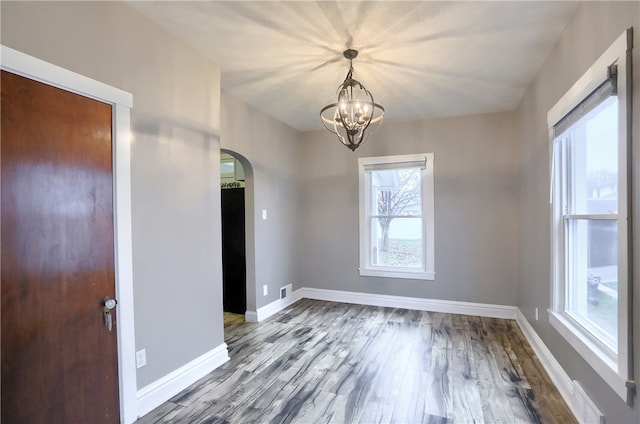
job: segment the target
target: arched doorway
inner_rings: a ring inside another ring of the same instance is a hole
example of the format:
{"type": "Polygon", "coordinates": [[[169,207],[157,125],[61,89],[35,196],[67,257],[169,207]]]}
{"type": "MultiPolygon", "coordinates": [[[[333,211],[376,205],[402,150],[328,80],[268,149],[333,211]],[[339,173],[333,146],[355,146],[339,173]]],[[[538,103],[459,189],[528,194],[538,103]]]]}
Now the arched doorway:
{"type": "Polygon", "coordinates": [[[253,207],[252,169],[250,163],[242,156],[232,151],[222,150],[220,157],[222,244],[223,294],[223,309],[225,313],[225,326],[243,322],[248,305],[255,303],[255,291],[249,283],[253,275],[253,249],[253,227],[252,223],[253,207]]]}

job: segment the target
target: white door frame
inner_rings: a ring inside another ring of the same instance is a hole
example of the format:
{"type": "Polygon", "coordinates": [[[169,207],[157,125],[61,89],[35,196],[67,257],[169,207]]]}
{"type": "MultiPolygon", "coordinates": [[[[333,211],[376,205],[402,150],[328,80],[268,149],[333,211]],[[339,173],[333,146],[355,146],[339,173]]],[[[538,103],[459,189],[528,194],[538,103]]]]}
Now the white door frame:
{"type": "Polygon", "coordinates": [[[133,104],[133,96],[129,93],[43,61],[0,44],[0,69],[1,69],[87,97],[113,105],[113,170],[114,188],[115,286],[118,303],[117,335],[120,408],[120,419],[122,423],[131,424],[137,419],[135,348],[132,261],[131,205],[130,140],[130,110],[133,104]]]}

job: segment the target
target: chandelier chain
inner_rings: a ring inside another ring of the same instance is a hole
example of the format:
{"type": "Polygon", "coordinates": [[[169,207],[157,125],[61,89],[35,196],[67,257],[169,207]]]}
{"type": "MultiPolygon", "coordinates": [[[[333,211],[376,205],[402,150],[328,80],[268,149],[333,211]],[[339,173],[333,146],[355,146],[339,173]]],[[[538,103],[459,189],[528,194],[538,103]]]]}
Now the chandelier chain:
{"type": "Polygon", "coordinates": [[[352,79],[352,75],[354,70],[353,67],[352,63],[352,59],[350,59],[350,67],[345,79],[343,83],[343,84],[352,79]]]}

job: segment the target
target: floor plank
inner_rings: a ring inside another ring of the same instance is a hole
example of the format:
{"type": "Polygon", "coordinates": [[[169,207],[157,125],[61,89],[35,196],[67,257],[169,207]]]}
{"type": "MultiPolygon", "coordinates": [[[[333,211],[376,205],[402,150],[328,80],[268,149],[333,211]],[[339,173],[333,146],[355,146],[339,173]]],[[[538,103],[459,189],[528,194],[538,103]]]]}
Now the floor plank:
{"type": "Polygon", "coordinates": [[[194,424],[229,423],[498,423],[572,423],[576,422],[515,322],[516,321],[309,300],[302,300],[262,323],[228,322],[225,315],[225,340],[229,347],[231,360],[139,420],[137,424],[175,423],[194,424]]]}
{"type": "Polygon", "coordinates": [[[228,312],[224,312],[223,319],[225,329],[227,327],[233,327],[244,324],[245,323],[245,319],[244,315],[240,314],[232,313],[228,312]]]}

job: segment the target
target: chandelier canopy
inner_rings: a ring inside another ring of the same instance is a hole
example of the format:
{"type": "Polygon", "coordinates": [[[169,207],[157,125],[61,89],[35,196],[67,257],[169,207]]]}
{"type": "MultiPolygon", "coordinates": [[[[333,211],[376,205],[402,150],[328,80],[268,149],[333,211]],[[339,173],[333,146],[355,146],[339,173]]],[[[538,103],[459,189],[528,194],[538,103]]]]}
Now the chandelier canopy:
{"type": "Polygon", "coordinates": [[[321,120],[326,128],[337,136],[340,142],[354,152],[366,139],[369,134],[379,128],[382,123],[383,117],[385,111],[383,107],[375,102],[371,93],[358,81],[352,78],[353,70],[352,60],[358,56],[358,50],[348,49],[343,52],[344,57],[350,61],[350,67],[344,82],[337,89],[337,101],[326,106],[320,112],[321,120]]]}

